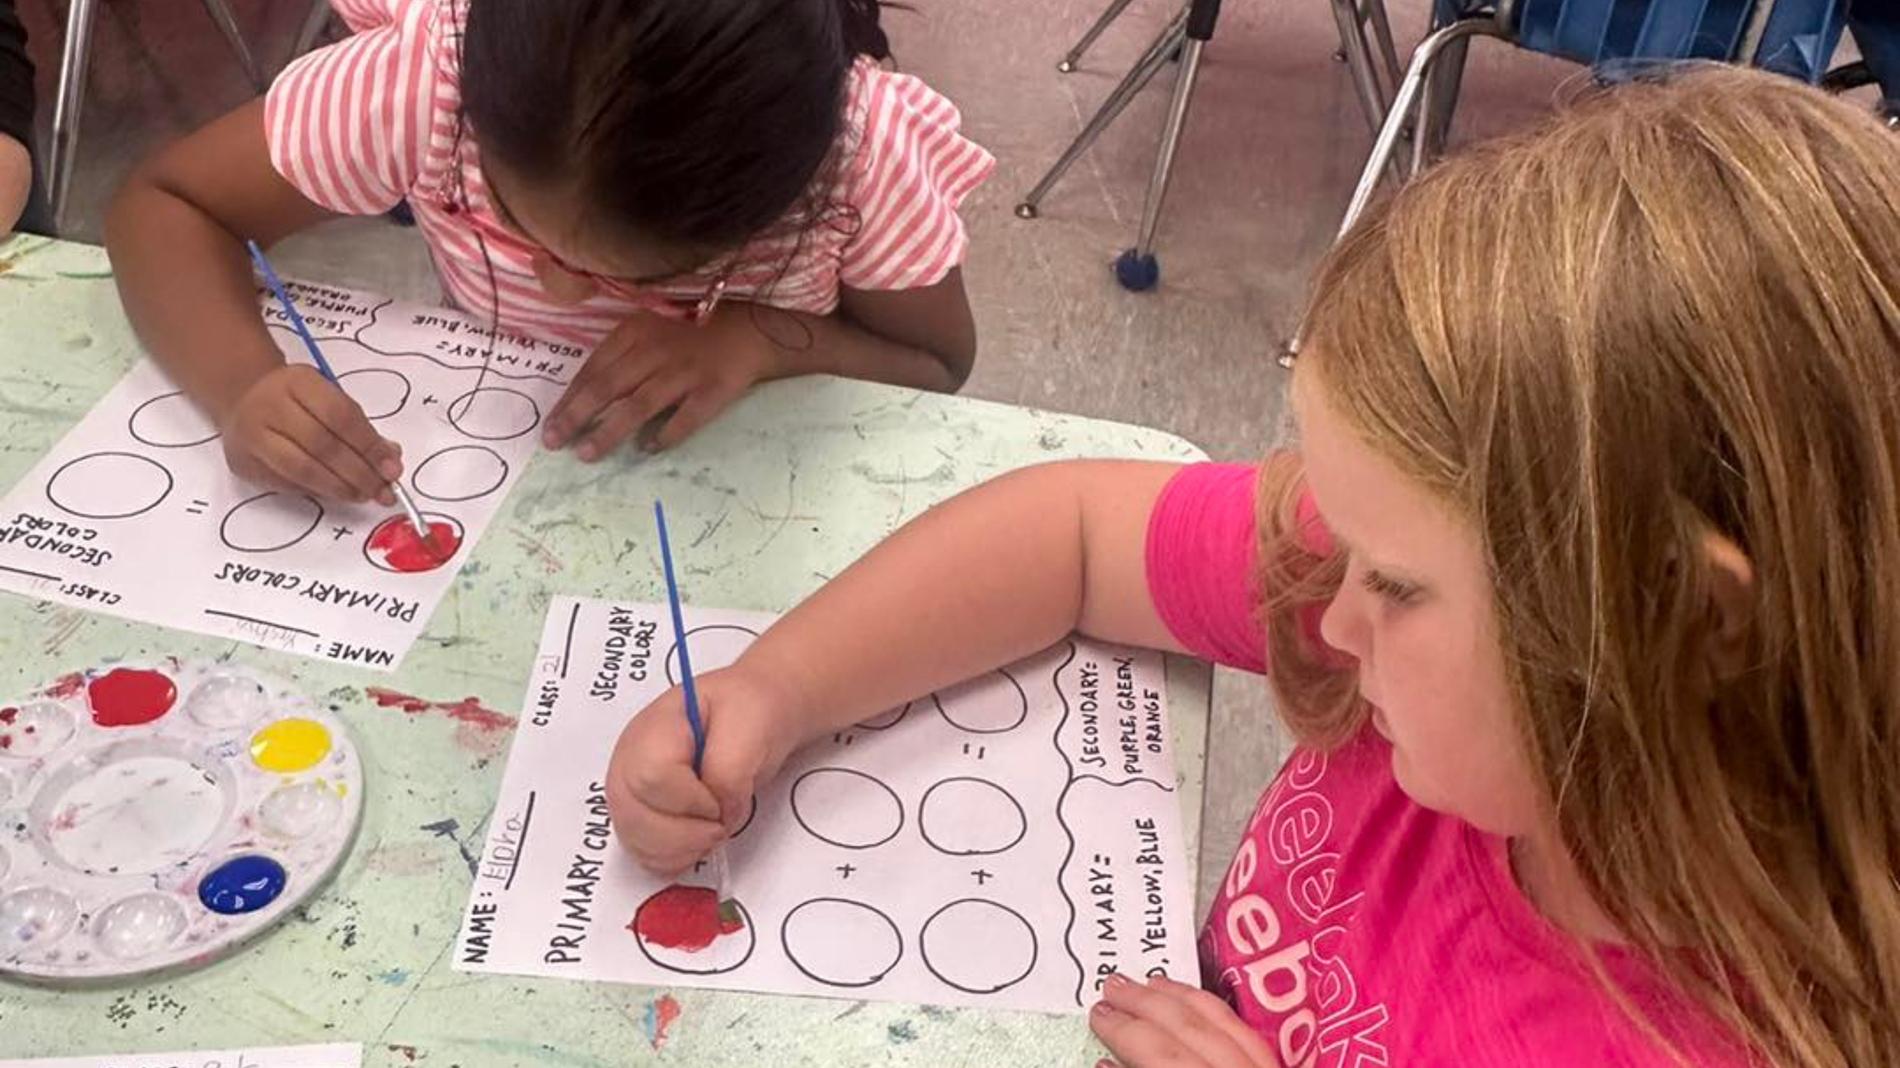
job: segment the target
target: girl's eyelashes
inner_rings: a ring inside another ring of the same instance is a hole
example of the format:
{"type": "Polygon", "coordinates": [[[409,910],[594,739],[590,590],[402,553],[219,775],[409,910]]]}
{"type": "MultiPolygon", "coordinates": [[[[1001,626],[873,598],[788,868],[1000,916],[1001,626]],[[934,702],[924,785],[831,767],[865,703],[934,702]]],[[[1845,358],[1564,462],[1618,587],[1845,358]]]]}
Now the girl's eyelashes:
{"type": "Polygon", "coordinates": [[[1376,570],[1370,568],[1363,572],[1361,581],[1364,587],[1371,592],[1395,604],[1402,605],[1411,603],[1420,594],[1420,589],[1415,585],[1387,576],[1376,570]]]}

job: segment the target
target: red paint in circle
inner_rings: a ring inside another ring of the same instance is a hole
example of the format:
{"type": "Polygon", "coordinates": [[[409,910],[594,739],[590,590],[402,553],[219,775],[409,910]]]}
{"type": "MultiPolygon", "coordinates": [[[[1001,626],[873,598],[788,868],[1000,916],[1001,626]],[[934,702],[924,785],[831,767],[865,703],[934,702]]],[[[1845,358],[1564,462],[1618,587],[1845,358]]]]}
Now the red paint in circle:
{"type": "Polygon", "coordinates": [[[177,692],[175,684],[165,675],[153,670],[117,668],[89,682],[87,694],[94,722],[100,726],[115,727],[140,725],[151,722],[165,715],[175,703],[177,692]]]}
{"type": "Polygon", "coordinates": [[[720,901],[716,891],[710,888],[675,884],[659,891],[642,903],[628,929],[648,945],[694,952],[707,948],[720,936],[737,933],[745,928],[745,922],[734,901],[720,901]]]}
{"type": "Polygon", "coordinates": [[[425,518],[430,530],[426,543],[405,516],[394,516],[377,525],[367,542],[367,550],[373,559],[392,571],[411,573],[433,570],[448,562],[460,548],[462,533],[458,525],[445,521],[425,518]]]}

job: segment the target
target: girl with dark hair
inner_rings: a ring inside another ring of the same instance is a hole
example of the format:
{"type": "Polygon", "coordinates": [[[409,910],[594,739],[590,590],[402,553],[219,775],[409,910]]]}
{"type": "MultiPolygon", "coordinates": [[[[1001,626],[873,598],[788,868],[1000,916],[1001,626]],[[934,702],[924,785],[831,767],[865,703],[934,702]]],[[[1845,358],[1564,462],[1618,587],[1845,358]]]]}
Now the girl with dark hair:
{"type": "Polygon", "coordinates": [[[127,311],[149,351],[222,428],[232,469],[345,501],[382,497],[402,462],[347,396],[301,365],[287,365],[261,324],[242,239],[268,243],[337,215],[375,215],[407,202],[428,244],[448,299],[502,330],[557,339],[592,350],[543,426],[543,443],[593,461],[637,433],[650,448],[673,445],[761,380],[822,372],[944,391],[960,386],[974,358],[974,329],[959,270],[967,239],[956,207],[994,166],[988,153],[959,135],[957,109],[918,80],[877,66],[889,54],[876,0],[341,0],[335,6],[354,35],[296,61],[266,94],[164,150],[125,180],[109,215],[106,239],[127,311]]]}

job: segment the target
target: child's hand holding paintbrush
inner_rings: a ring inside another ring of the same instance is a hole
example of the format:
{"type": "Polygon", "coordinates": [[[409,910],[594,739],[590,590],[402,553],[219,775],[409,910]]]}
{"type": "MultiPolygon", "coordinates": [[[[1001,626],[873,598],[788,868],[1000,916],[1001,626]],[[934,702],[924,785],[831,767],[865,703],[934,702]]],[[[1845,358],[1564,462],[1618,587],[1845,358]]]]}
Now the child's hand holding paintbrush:
{"type": "Polygon", "coordinates": [[[257,243],[246,242],[251,258],[310,356],[318,384],[301,368],[289,366],[267,375],[247,393],[227,435],[227,456],[230,460],[234,432],[247,431],[243,439],[255,442],[260,457],[277,476],[307,488],[325,485],[346,486],[354,500],[372,498],[387,506],[399,504],[420,546],[432,557],[446,558],[454,549],[437,547],[433,529],[401,484],[400,449],[371,429],[360,407],[342,391],[341,384],[257,243]],[[273,413],[285,420],[275,426],[269,421],[273,413]],[[251,403],[261,388],[266,392],[251,403]],[[300,434],[286,433],[285,425],[300,434]]]}
{"type": "Polygon", "coordinates": [[[707,881],[723,885],[725,872],[720,846],[749,816],[754,788],[773,777],[797,740],[786,732],[770,729],[772,718],[759,712],[787,704],[769,683],[729,669],[696,675],[692,668],[663,509],[656,500],[655,519],[682,684],[647,707],[623,730],[610,763],[606,797],[619,840],[645,868],[666,876],[679,875],[704,858],[712,861],[707,881]],[[617,772],[636,765],[642,769],[638,781],[617,772]],[[625,758],[635,751],[648,759],[636,762],[625,758]]]}
{"type": "MultiPolygon", "coordinates": [[[[378,434],[358,404],[329,376],[318,352],[314,364],[291,363],[267,371],[248,386],[221,428],[226,459],[234,473],[247,479],[282,482],[323,499],[354,502],[373,500],[390,507],[398,505],[397,488],[403,469],[400,446],[378,434]]],[[[252,245],[253,261],[265,275],[266,284],[289,306],[261,253],[252,245]]],[[[293,327],[303,326],[291,307],[293,327]]]]}

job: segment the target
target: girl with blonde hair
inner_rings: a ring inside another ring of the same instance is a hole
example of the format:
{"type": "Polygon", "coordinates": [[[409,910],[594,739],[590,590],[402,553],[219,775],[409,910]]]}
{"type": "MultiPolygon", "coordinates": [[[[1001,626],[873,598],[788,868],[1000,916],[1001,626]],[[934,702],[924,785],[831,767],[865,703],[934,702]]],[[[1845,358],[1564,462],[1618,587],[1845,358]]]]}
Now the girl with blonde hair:
{"type": "Polygon", "coordinates": [[[1293,393],[1302,447],[1253,466],[1072,462],[1010,474],[941,505],[878,546],[699,687],[710,733],[700,780],[674,693],[631,721],[612,759],[610,798],[623,844],[654,870],[677,871],[713,847],[792,748],[917,695],[1035,651],[1073,630],[1267,672],[1300,744],[1264,795],[1215,899],[1201,940],[1204,988],[1112,978],[1091,1017],[1096,1033],[1129,1068],[1403,1064],[1860,1068],[1900,1064],[1900,617],[1890,605],[1900,586],[1900,144],[1871,118],[1798,84],[1741,71],[1713,70],[1603,92],[1530,131],[1441,164],[1366,218],[1320,267],[1293,393]]]}

